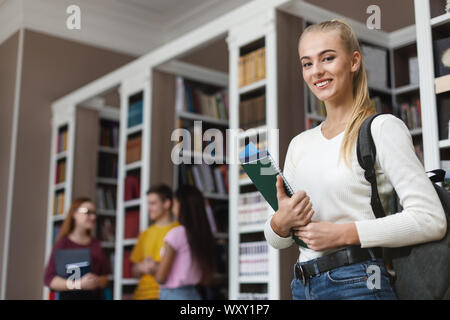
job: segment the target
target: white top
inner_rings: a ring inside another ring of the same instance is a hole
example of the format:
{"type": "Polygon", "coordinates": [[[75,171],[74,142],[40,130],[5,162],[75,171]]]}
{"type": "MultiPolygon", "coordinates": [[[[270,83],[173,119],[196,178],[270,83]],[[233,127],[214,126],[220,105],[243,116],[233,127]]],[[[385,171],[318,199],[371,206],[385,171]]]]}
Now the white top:
{"type": "MultiPolygon", "coordinates": [[[[338,223],[355,222],[362,248],[382,246],[387,247],[398,247],[441,239],[446,233],[446,220],[444,211],[437,194],[422,164],[416,155],[409,130],[403,121],[391,114],[383,114],[373,120],[371,128],[373,139],[377,150],[375,167],[379,196],[386,213],[389,214],[389,198],[394,187],[400,200],[403,211],[376,220],[370,204],[371,194],[371,186],[364,176],[364,171],[359,165],[356,152],[356,142],[353,149],[352,171],[345,164],[342,157],[338,166],[338,158],[344,132],[330,139],[324,137],[321,130],[322,124],[299,134],[292,139],[288,148],[283,173],[295,191],[304,190],[310,198],[314,212],[312,220],[327,221],[338,223]]],[[[270,226],[271,216],[266,223],[264,232],[266,239],[271,246],[277,249],[287,248],[295,242],[291,237],[283,238],[276,234],[270,226]]],[[[300,247],[299,261],[303,262],[342,248],[325,251],[316,251],[300,247]]]]}

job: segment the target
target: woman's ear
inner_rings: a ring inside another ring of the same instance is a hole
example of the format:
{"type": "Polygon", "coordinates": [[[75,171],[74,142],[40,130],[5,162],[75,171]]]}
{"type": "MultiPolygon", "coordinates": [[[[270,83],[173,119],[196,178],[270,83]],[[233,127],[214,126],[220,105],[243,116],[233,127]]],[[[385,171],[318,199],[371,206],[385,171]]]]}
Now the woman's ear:
{"type": "Polygon", "coordinates": [[[352,56],[351,65],[351,72],[355,72],[360,68],[361,62],[362,57],[361,56],[360,52],[356,51],[354,51],[352,56]]]}

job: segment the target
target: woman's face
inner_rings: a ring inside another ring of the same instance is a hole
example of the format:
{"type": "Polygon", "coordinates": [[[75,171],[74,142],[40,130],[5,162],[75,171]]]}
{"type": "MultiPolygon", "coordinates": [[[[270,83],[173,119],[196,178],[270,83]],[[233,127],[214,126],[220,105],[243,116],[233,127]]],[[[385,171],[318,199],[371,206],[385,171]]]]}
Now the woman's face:
{"type": "Polygon", "coordinates": [[[86,230],[91,230],[94,228],[96,220],[96,209],[95,205],[91,202],[83,202],[74,214],[75,226],[86,230]]]}
{"type": "Polygon", "coordinates": [[[323,101],[338,101],[352,94],[352,84],[353,72],[358,70],[360,62],[360,54],[356,51],[350,56],[341,42],[338,31],[333,30],[331,31],[313,31],[304,35],[299,45],[299,55],[302,68],[303,77],[308,86],[317,98],[323,101]]]}

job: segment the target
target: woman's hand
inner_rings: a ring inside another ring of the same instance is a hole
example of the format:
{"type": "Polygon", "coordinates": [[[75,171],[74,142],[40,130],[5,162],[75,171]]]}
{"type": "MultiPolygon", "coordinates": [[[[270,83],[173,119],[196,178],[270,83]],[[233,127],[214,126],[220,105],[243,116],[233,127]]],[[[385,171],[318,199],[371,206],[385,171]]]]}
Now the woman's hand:
{"type": "Polygon", "coordinates": [[[150,258],[149,258],[150,260],[148,262],[148,270],[149,274],[154,276],[156,274],[158,267],[159,263],[154,260],[150,258]]]}
{"type": "Polygon", "coordinates": [[[273,216],[271,222],[272,229],[279,235],[282,237],[289,237],[291,228],[296,228],[304,226],[310,222],[314,212],[312,205],[309,200],[310,200],[305,191],[301,190],[297,192],[291,197],[286,194],[284,188],[284,184],[282,179],[278,174],[276,183],[277,191],[278,209],[273,216]]]}
{"type": "Polygon", "coordinates": [[[82,277],[81,280],[81,289],[84,290],[94,290],[98,288],[100,284],[99,281],[99,277],[96,275],[92,273],[88,273],[82,277]]]}
{"type": "Polygon", "coordinates": [[[294,228],[296,237],[297,236],[306,243],[310,249],[317,251],[321,251],[347,245],[360,245],[359,237],[354,223],[338,224],[330,222],[320,221],[312,221],[305,226],[294,228]]]}

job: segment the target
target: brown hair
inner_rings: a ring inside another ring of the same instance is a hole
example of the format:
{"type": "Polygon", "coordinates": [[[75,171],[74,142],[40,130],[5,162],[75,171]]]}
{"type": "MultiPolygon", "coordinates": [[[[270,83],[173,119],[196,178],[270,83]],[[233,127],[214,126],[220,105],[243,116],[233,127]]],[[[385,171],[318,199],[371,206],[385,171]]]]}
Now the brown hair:
{"type": "Polygon", "coordinates": [[[361,60],[359,69],[354,73],[353,80],[353,104],[350,118],[345,129],[344,137],[339,156],[339,161],[343,157],[346,165],[350,168],[350,160],[353,154],[352,149],[356,142],[358,137],[360,127],[365,119],[376,112],[375,105],[370,101],[367,80],[367,76],[361,51],[358,39],[350,26],[345,21],[334,19],[309,26],[304,30],[299,40],[299,44],[304,35],[311,32],[320,31],[331,31],[335,30],[339,32],[340,39],[349,54],[352,54],[356,51],[361,54],[361,60]]]}
{"type": "Polygon", "coordinates": [[[205,200],[201,192],[195,186],[183,185],[176,191],[175,196],[179,203],[179,223],[185,227],[186,233],[192,256],[198,264],[202,271],[202,283],[206,285],[212,284],[214,273],[216,269],[216,246],[215,242],[208,219],[205,207],[205,200]]]}
{"type": "Polygon", "coordinates": [[[71,203],[71,204],[66,217],[62,224],[61,228],[58,234],[56,241],[57,241],[66,236],[67,236],[74,230],[75,226],[75,222],[73,216],[74,214],[82,204],[86,202],[90,202],[93,203],[93,201],[89,198],[85,197],[81,197],[76,199],[71,203]]]}

